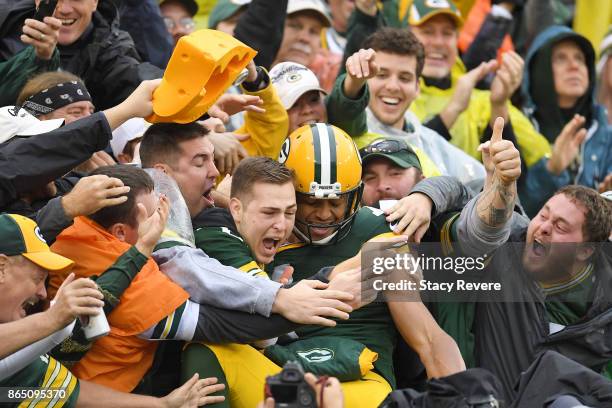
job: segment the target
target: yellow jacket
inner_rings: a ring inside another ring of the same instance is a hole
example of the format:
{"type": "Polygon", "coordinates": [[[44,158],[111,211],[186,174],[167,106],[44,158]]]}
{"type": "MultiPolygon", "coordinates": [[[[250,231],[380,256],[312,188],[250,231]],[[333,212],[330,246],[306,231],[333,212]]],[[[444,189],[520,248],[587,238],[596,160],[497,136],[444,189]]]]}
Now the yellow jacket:
{"type": "Polygon", "coordinates": [[[234,132],[238,134],[247,134],[251,136],[241,143],[250,156],[264,156],[277,160],[282,145],[288,133],[289,127],[289,120],[288,115],[278,96],[274,87],[269,80],[268,86],[261,90],[254,92],[250,92],[241,87],[243,94],[259,96],[263,101],[264,113],[246,111],[244,125],[234,132]]]}
{"type": "MultiPolygon", "coordinates": [[[[449,131],[452,137],[450,142],[478,160],[481,160],[481,156],[477,149],[480,143],[481,137],[490,121],[491,110],[490,101],[490,91],[474,89],[472,93],[470,103],[467,109],[461,113],[449,131]]],[[[509,117],[515,133],[521,154],[527,166],[531,166],[543,157],[549,155],[551,150],[549,143],[542,135],[537,132],[529,120],[515,107],[509,103],[509,117]]],[[[420,85],[420,95],[412,104],[410,109],[421,121],[425,122],[441,112],[452,97],[457,79],[467,71],[462,62],[458,59],[451,73],[452,86],[448,89],[442,89],[432,86],[427,86],[422,78],[420,85]]]]}

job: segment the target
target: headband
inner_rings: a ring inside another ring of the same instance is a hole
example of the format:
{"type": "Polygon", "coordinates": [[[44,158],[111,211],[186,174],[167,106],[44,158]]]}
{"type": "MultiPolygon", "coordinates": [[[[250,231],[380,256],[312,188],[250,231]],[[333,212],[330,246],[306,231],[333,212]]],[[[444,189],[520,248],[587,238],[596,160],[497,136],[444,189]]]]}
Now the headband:
{"type": "Polygon", "coordinates": [[[68,81],[56,85],[52,87],[45,89],[38,93],[30,96],[23,104],[23,108],[36,117],[52,112],[65,106],[80,101],[92,101],[91,96],[83,84],[79,81],[68,81]]]}

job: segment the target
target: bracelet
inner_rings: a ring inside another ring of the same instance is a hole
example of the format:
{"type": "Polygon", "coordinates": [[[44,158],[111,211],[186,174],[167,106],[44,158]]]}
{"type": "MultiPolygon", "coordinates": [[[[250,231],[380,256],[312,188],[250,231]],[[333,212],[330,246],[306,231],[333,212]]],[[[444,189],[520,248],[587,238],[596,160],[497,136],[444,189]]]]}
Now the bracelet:
{"type": "Polygon", "coordinates": [[[258,91],[262,89],[262,83],[267,82],[267,75],[262,67],[256,66],[257,76],[255,80],[251,82],[243,81],[242,85],[246,91],[253,92],[258,91]]]}

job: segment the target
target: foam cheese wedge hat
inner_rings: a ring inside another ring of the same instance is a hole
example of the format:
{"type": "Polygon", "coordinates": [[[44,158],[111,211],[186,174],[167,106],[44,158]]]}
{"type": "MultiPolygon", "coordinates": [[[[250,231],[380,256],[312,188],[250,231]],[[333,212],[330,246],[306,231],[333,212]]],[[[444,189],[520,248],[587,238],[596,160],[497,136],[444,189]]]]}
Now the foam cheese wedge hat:
{"type": "Polygon", "coordinates": [[[199,119],[213,104],[233,82],[252,59],[257,55],[256,51],[229,35],[220,31],[203,28],[179,39],[166,69],[161,83],[153,95],[153,114],[145,119],[151,123],[164,122],[189,123],[199,119]]]}

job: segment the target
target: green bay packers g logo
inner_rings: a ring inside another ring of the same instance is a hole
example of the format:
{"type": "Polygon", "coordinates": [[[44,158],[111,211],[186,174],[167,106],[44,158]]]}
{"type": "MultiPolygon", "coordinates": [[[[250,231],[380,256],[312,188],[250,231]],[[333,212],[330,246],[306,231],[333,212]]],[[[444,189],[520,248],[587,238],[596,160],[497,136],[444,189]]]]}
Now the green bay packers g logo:
{"type": "Polygon", "coordinates": [[[303,359],[311,363],[320,363],[328,361],[334,359],[334,353],[332,350],[325,348],[316,348],[311,350],[303,351],[299,351],[295,353],[303,359]]]}
{"type": "Polygon", "coordinates": [[[42,235],[42,234],[38,226],[37,226],[34,231],[35,235],[38,239],[46,244],[46,241],[42,235]]]}
{"type": "Polygon", "coordinates": [[[278,161],[279,163],[284,164],[288,158],[288,157],[290,150],[290,139],[291,138],[287,137],[284,142],[282,146],[279,154],[278,161]]]}
{"type": "Polygon", "coordinates": [[[427,0],[425,4],[426,4],[427,7],[434,8],[450,8],[450,5],[447,0],[427,0]]]}
{"type": "Polygon", "coordinates": [[[295,73],[288,75],[287,80],[288,83],[293,83],[299,81],[302,77],[300,73],[295,73]]]}

